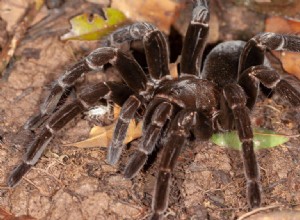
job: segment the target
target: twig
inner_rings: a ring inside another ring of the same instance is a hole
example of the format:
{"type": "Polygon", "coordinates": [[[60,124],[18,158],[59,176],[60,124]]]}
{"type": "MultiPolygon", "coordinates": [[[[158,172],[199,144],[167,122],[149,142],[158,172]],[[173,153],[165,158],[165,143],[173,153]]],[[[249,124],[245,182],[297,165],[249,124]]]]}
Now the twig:
{"type": "Polygon", "coordinates": [[[61,180],[58,179],[58,178],[51,174],[46,170],[40,168],[36,168],[34,167],[31,169],[35,170],[45,173],[47,175],[52,178],[61,185],[63,185],[63,182],[62,184],[61,180]]]}
{"type": "Polygon", "coordinates": [[[284,205],[278,204],[277,205],[273,205],[265,207],[258,208],[247,213],[246,213],[238,218],[237,220],[242,220],[247,218],[250,217],[250,216],[258,213],[264,211],[271,209],[276,208],[283,206],[284,205]]]}
{"type": "Polygon", "coordinates": [[[24,37],[27,30],[32,22],[39,11],[41,7],[36,7],[36,3],[31,3],[28,7],[19,21],[15,26],[13,32],[14,34],[7,44],[5,46],[2,51],[0,55],[0,61],[1,59],[0,66],[0,76],[2,76],[4,72],[9,65],[13,56],[14,56],[16,48],[17,48],[20,42],[23,38],[24,37]]]}
{"type": "Polygon", "coordinates": [[[281,111],[274,107],[275,106],[268,105],[264,105],[267,107],[275,111],[280,113],[281,111]]]}

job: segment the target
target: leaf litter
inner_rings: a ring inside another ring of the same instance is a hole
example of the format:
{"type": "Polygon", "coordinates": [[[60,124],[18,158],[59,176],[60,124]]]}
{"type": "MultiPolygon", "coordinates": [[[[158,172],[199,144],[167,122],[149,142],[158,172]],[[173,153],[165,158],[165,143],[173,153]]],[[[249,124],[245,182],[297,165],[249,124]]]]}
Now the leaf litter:
{"type": "MultiPolygon", "coordinates": [[[[150,200],[153,181],[157,167],[156,163],[133,180],[125,180],[118,170],[122,170],[130,154],[135,148],[134,143],[124,154],[118,167],[112,167],[105,163],[106,151],[95,149],[83,149],[68,147],[61,147],[62,143],[69,143],[84,139],[89,130],[89,123],[77,118],[61,131],[48,148],[58,155],[68,155],[63,164],[57,163],[49,168],[48,172],[60,180],[63,184],[59,185],[46,173],[32,170],[21,183],[14,189],[1,189],[1,195],[0,205],[15,216],[29,215],[39,219],[140,219],[149,214],[150,200]]],[[[218,147],[212,143],[197,143],[193,150],[188,149],[182,153],[177,167],[174,173],[174,186],[171,191],[172,195],[170,199],[170,218],[183,219],[208,215],[214,219],[229,219],[240,216],[247,211],[243,185],[244,181],[238,152],[218,147]]],[[[66,46],[51,37],[50,39],[38,39],[25,47],[38,47],[43,48],[40,59],[21,57],[17,63],[7,83],[1,82],[1,89],[0,93],[1,103],[0,122],[3,139],[0,150],[1,176],[2,186],[6,183],[6,176],[22,156],[22,152],[16,149],[12,144],[18,130],[27,118],[35,112],[44,96],[41,92],[41,87],[56,78],[69,62],[76,62],[73,57],[68,59],[60,54],[66,54],[66,46]],[[21,99],[17,99],[29,85],[33,85],[32,90],[21,99]]],[[[296,207],[300,203],[299,184],[299,138],[291,140],[281,148],[266,149],[259,151],[258,157],[262,171],[262,180],[265,204],[282,204],[286,207],[296,207]]],[[[292,114],[289,119],[283,119],[283,112],[279,113],[259,105],[252,113],[253,122],[260,120],[260,125],[274,131],[291,135],[298,134],[296,114],[292,114]],[[287,129],[286,124],[295,122],[287,129]]],[[[78,54],[79,48],[91,51],[96,44],[67,42],[66,44],[78,54]]],[[[40,169],[45,169],[54,163],[50,158],[42,157],[36,167],[40,169]]],[[[240,7],[221,1],[225,9],[238,11],[240,7]]],[[[90,74],[86,79],[99,80],[108,80],[108,76],[103,77],[90,74]]],[[[241,18],[235,18],[243,22],[247,22],[247,13],[243,13],[241,18]]],[[[17,54],[24,50],[23,46],[16,50],[17,54]]],[[[222,33],[231,33],[230,31],[222,29],[222,33]]],[[[283,106],[284,112],[288,111],[288,106],[283,106]]],[[[224,28],[223,23],[220,22],[220,27],[224,28]]],[[[248,19],[252,24],[254,19],[248,19]]],[[[231,37],[226,35],[227,41],[231,37]]]]}

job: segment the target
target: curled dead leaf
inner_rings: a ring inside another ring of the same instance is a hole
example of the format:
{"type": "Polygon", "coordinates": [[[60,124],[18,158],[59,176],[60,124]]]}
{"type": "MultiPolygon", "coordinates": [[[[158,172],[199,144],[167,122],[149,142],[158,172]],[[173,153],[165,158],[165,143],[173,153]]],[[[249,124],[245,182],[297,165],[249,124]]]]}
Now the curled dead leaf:
{"type": "MultiPolygon", "coordinates": [[[[77,142],[75,143],[67,144],[64,146],[74,146],[80,148],[84,148],[97,147],[101,146],[102,147],[108,147],[112,139],[113,131],[114,131],[115,123],[112,123],[114,124],[108,126],[102,127],[96,126],[91,129],[90,136],[89,138],[83,141],[77,142]]],[[[136,123],[136,122],[132,120],[129,125],[128,131],[126,137],[124,141],[124,144],[130,143],[132,141],[140,137],[141,137],[142,125],[142,123],[136,123]]]]}
{"type": "MultiPolygon", "coordinates": [[[[67,146],[73,146],[81,148],[100,147],[98,146],[104,147],[108,147],[112,139],[113,133],[118,116],[120,113],[120,107],[116,105],[114,107],[114,114],[115,122],[110,125],[102,127],[98,126],[94,126],[91,130],[89,136],[86,140],[74,143],[66,144],[64,145],[67,146]]],[[[142,122],[138,122],[138,124],[135,120],[131,120],[129,126],[128,131],[126,137],[124,141],[124,144],[126,144],[142,136],[142,122]]]]}

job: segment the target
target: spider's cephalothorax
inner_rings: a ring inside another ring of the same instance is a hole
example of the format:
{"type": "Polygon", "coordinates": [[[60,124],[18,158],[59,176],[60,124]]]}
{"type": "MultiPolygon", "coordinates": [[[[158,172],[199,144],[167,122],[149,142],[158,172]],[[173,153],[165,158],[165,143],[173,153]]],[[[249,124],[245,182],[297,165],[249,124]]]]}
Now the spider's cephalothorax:
{"type": "Polygon", "coordinates": [[[161,144],[160,148],[162,152],[153,200],[152,207],[153,212],[152,219],[159,219],[168,206],[168,197],[170,189],[171,175],[180,152],[191,135],[200,140],[205,140],[218,130],[236,129],[242,144],[242,156],[247,184],[247,197],[250,208],[261,206],[261,191],[258,165],[253,147],[253,134],[250,121],[249,114],[255,103],[260,83],[284,96],[293,106],[300,106],[299,81],[291,83],[286,79],[282,79],[276,71],[264,63],[265,50],[281,50],[300,51],[300,37],[270,33],[260,33],[247,42],[239,41],[232,41],[219,44],[208,54],[201,72],[202,55],[208,33],[209,10],[206,0],[195,0],[192,18],[188,28],[181,56],[180,71],[178,78],[172,79],[169,73],[168,47],[164,35],[151,24],[143,23],[136,23],[118,30],[111,35],[109,41],[113,46],[123,42],[138,41],[143,42],[148,68],[147,75],[133,57],[115,47],[106,47],[98,48],[84,59],[65,72],[57,81],[41,108],[40,114],[28,121],[25,127],[33,130],[38,125],[40,129],[35,138],[28,147],[22,163],[12,173],[8,182],[9,186],[15,186],[25,173],[37,162],[53,135],[76,115],[94,106],[101,99],[106,99],[123,107],[116,124],[112,141],[108,153],[108,162],[113,165],[119,160],[123,147],[123,142],[131,119],[143,117],[143,133],[139,147],[132,156],[125,170],[125,177],[130,178],[134,177],[144,165],[148,157],[153,151],[156,145],[161,144]],[[71,86],[85,73],[99,68],[108,63],[112,64],[119,72],[125,83],[109,82],[102,82],[89,87],[79,94],[78,98],[73,102],[57,107],[59,101],[67,88],[71,86]]]}

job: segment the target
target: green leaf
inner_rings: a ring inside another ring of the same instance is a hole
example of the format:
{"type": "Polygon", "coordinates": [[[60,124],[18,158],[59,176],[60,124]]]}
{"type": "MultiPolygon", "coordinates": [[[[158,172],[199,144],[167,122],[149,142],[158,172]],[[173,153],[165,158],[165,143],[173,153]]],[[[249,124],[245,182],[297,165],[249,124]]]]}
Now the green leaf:
{"type": "Polygon", "coordinates": [[[95,13],[91,19],[89,14],[85,14],[79,15],[71,19],[70,21],[72,28],[69,32],[61,37],[61,40],[99,40],[103,36],[107,35],[127,21],[126,16],[120,11],[116,9],[111,8],[103,9],[107,19],[106,20],[102,17],[95,13]]]}
{"type": "MultiPolygon", "coordinates": [[[[255,151],[256,150],[270,148],[280,145],[288,141],[289,139],[290,138],[285,135],[277,134],[273,131],[271,131],[266,129],[258,128],[257,128],[253,131],[254,135],[254,139],[253,137],[255,151]]],[[[220,133],[214,134],[211,138],[210,140],[217,145],[223,147],[229,147],[237,150],[241,150],[241,143],[239,139],[238,135],[236,131],[229,131],[231,132],[220,133]]]]}

